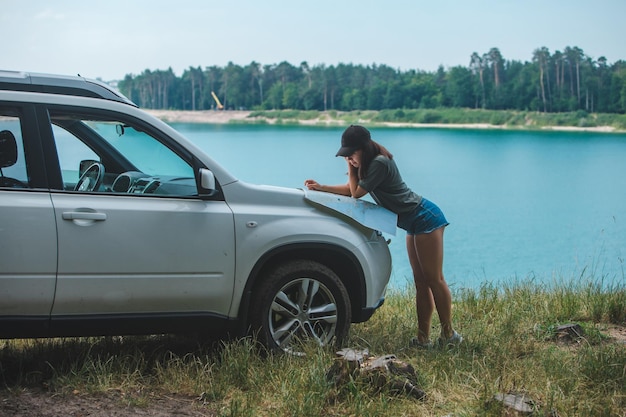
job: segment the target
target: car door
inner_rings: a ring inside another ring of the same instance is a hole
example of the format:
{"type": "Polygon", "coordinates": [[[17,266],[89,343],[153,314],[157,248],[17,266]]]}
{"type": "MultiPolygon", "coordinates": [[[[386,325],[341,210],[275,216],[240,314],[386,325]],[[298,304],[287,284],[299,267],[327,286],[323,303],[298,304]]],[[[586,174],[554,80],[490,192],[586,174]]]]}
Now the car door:
{"type": "Polygon", "coordinates": [[[226,315],[231,303],[235,262],[233,215],[226,203],[219,199],[204,201],[198,197],[193,167],[181,150],[154,131],[149,134],[145,126],[134,128],[132,120],[117,121],[114,114],[89,113],[83,110],[55,110],[50,112],[54,139],[62,178],[63,190],[52,190],[51,196],[58,230],[59,261],[56,294],[52,314],[54,319],[79,315],[142,315],[203,314],[226,315]],[[89,178],[94,169],[103,171],[101,178],[89,178]]]}
{"type": "Polygon", "coordinates": [[[15,337],[29,333],[44,336],[46,331],[54,294],[57,263],[56,229],[52,205],[48,191],[42,182],[43,176],[36,171],[41,165],[41,161],[37,159],[39,142],[36,131],[28,128],[33,125],[27,122],[28,112],[26,108],[3,106],[0,102],[0,334],[6,337],[15,337]]]}

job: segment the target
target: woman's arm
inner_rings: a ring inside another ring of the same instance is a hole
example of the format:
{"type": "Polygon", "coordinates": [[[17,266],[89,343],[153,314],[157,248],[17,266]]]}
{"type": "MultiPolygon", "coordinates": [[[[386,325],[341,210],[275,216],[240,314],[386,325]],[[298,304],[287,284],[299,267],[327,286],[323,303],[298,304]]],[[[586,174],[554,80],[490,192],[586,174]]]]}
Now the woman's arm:
{"type": "Polygon", "coordinates": [[[347,184],[333,185],[323,185],[314,180],[310,179],[305,180],[305,185],[308,189],[313,190],[327,192],[346,196],[350,196],[354,198],[360,198],[369,192],[358,185],[358,170],[349,164],[348,165],[349,173],[348,171],[349,179],[347,184]]]}
{"type": "Polygon", "coordinates": [[[324,185],[320,184],[316,181],[311,179],[307,179],[304,184],[308,189],[313,190],[327,192],[341,195],[350,196],[350,188],[348,184],[338,185],[324,185]]]}
{"type": "Polygon", "coordinates": [[[354,198],[359,198],[363,196],[368,193],[368,191],[359,186],[358,173],[358,169],[350,164],[348,164],[348,169],[349,179],[348,183],[349,191],[349,195],[354,198]]]}

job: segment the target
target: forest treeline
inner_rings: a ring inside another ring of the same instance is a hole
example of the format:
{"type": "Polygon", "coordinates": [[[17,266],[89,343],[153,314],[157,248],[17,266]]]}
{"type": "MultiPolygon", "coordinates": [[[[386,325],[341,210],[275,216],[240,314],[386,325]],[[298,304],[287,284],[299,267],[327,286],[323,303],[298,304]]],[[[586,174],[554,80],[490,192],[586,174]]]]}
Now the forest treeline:
{"type": "Polygon", "coordinates": [[[622,60],[609,64],[604,56],[595,60],[585,54],[581,48],[568,46],[563,50],[552,53],[545,47],[534,50],[531,61],[505,60],[498,48],[492,48],[484,54],[472,53],[467,66],[440,67],[434,72],[415,70],[400,71],[383,64],[363,65],[346,64],[309,66],[306,61],[297,66],[285,62],[265,66],[255,62],[242,66],[230,62],[225,66],[190,67],[179,77],[171,70],[146,70],[139,75],[127,75],[118,84],[119,90],[142,108],[152,109],[191,110],[209,110],[222,106],[226,109],[269,110],[294,109],[299,110],[340,111],[401,109],[466,108],[493,110],[539,111],[547,113],[581,111],[599,113],[626,113],[626,61],[622,60]]]}

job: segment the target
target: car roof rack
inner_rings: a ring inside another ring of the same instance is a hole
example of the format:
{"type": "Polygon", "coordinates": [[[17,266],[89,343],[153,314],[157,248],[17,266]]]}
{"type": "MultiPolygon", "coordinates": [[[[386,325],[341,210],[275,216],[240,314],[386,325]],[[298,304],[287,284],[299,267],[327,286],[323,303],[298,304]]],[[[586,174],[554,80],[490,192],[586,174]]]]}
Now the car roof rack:
{"type": "Polygon", "coordinates": [[[15,71],[0,70],[0,90],[5,90],[54,94],[98,98],[115,101],[138,107],[138,106],[118,91],[103,82],[86,78],[79,76],[68,76],[48,74],[30,73],[15,71]]]}

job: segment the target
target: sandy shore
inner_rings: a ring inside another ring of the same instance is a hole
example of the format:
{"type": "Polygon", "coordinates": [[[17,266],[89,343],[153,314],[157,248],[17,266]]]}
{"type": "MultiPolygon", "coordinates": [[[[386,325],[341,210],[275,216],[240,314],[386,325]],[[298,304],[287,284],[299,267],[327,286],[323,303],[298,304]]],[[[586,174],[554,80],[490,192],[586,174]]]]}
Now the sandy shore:
{"type": "MultiPolygon", "coordinates": [[[[161,110],[145,110],[150,114],[168,123],[196,123],[219,124],[243,122],[247,121],[252,123],[262,121],[268,124],[273,124],[277,120],[255,117],[250,117],[252,111],[239,111],[233,110],[219,111],[215,110],[199,111],[161,110]]],[[[435,128],[455,128],[478,129],[508,129],[512,127],[496,125],[484,124],[440,124],[396,123],[386,122],[384,123],[378,123],[379,126],[394,127],[435,128]]],[[[543,127],[542,130],[565,131],[580,131],[614,133],[619,131],[610,126],[588,127],[577,127],[559,126],[557,127],[543,127]]],[[[296,123],[303,125],[313,125],[320,126],[324,125],[333,126],[340,126],[348,124],[345,121],[333,119],[321,114],[320,118],[308,120],[300,120],[296,123]]],[[[371,124],[368,120],[362,120],[357,123],[371,124]]]]}
{"type": "Polygon", "coordinates": [[[251,112],[247,111],[217,111],[213,110],[203,111],[187,111],[165,110],[145,110],[150,114],[166,122],[198,123],[221,124],[244,120],[248,118],[251,112]]]}

